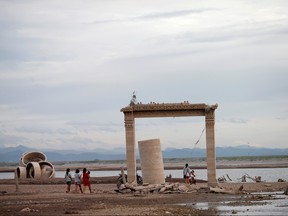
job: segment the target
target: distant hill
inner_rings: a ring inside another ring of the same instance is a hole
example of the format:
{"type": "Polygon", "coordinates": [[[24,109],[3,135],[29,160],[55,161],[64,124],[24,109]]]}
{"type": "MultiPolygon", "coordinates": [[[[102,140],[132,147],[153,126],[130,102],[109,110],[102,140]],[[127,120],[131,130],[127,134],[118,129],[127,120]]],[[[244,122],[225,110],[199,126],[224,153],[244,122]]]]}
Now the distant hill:
{"type": "Polygon", "coordinates": [[[21,146],[5,148],[0,148],[0,162],[18,162],[21,156],[24,152],[35,151],[39,151],[44,153],[47,157],[47,158],[50,162],[71,161],[83,161],[104,160],[122,160],[126,159],[125,149],[120,148],[114,149],[110,151],[103,149],[101,149],[87,152],[89,151],[87,150],[86,152],[75,150],[43,150],[27,148],[27,147],[21,145],[21,146]]]}
{"type": "MultiPolygon", "coordinates": [[[[265,148],[251,147],[253,146],[244,145],[246,146],[226,147],[216,147],[216,156],[219,157],[230,157],[249,156],[269,156],[284,155],[288,155],[288,149],[265,148]]],[[[198,148],[192,149],[187,148],[185,149],[171,149],[171,148],[163,151],[163,157],[166,158],[179,158],[200,157],[206,157],[206,149],[202,149],[198,148]]]]}
{"type": "MultiPolygon", "coordinates": [[[[126,160],[126,153],[125,148],[119,148],[110,150],[100,149],[96,149],[92,151],[87,152],[83,151],[70,150],[68,151],[64,150],[60,151],[56,150],[40,150],[28,148],[21,145],[21,146],[6,148],[0,148],[0,162],[18,162],[21,156],[24,152],[31,151],[40,151],[46,154],[47,157],[50,162],[71,161],[82,161],[105,160],[126,160]]],[[[265,148],[261,148],[245,145],[246,146],[226,147],[216,147],[216,157],[227,157],[250,156],[269,156],[284,155],[288,155],[288,149],[265,148]]],[[[195,148],[195,149],[186,148],[180,149],[173,148],[169,148],[162,151],[163,158],[183,158],[202,157],[206,157],[206,149],[195,148]]]]}

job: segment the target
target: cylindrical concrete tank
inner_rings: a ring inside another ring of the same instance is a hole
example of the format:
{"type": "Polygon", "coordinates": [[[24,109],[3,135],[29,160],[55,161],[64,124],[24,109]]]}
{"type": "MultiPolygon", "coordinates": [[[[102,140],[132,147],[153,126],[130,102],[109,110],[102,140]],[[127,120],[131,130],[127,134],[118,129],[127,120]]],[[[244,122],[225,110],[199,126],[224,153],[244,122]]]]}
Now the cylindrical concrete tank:
{"type": "Polygon", "coordinates": [[[17,178],[24,179],[26,178],[27,174],[26,167],[19,167],[21,166],[17,167],[16,171],[17,175],[17,178]]]}
{"type": "Polygon", "coordinates": [[[26,167],[27,174],[27,178],[33,178],[37,179],[41,178],[41,170],[40,166],[38,162],[29,162],[26,167]]]}
{"type": "Polygon", "coordinates": [[[41,178],[53,178],[55,175],[55,171],[54,167],[50,162],[46,161],[40,161],[39,163],[41,170],[41,178]]]}
{"type": "Polygon", "coordinates": [[[152,140],[148,140],[140,141],[138,142],[140,158],[141,167],[142,173],[143,183],[158,184],[166,183],[165,182],[165,178],[164,167],[161,148],[160,141],[159,139],[150,139],[152,140]]]}
{"type": "Polygon", "coordinates": [[[23,153],[19,161],[19,166],[25,166],[25,168],[27,164],[24,164],[23,159],[24,155],[28,153],[29,152],[24,152],[26,153],[23,153]]]}
{"type": "Polygon", "coordinates": [[[26,165],[30,162],[35,162],[46,161],[47,159],[46,155],[44,153],[40,152],[28,152],[24,153],[20,159],[19,164],[21,166],[28,166],[26,165]]]}

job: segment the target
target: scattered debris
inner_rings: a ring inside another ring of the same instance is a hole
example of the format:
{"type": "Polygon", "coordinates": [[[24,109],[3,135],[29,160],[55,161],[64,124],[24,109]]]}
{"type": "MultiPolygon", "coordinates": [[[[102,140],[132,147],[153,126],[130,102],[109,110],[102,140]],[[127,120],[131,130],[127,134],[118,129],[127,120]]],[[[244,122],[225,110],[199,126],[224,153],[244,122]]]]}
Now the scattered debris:
{"type": "Polygon", "coordinates": [[[220,183],[225,182],[227,181],[225,177],[226,176],[223,176],[218,178],[218,182],[222,182],[220,183]]]}
{"type": "Polygon", "coordinates": [[[233,181],[232,180],[227,173],[225,178],[224,174],[223,176],[218,178],[218,182],[224,183],[222,182],[227,182],[227,181],[226,177],[227,177],[229,181],[233,181]]]}
{"type": "Polygon", "coordinates": [[[139,186],[127,183],[124,185],[123,183],[118,189],[114,190],[119,193],[132,193],[147,194],[152,193],[169,194],[190,193],[197,192],[214,193],[235,194],[242,194],[244,193],[243,189],[243,185],[242,185],[237,189],[227,189],[220,187],[205,187],[205,188],[194,185],[192,185],[184,183],[176,183],[154,184],[147,184],[139,186]]]}
{"type": "Polygon", "coordinates": [[[241,185],[238,190],[241,191],[243,191],[244,186],[242,185],[241,185]]]}
{"type": "Polygon", "coordinates": [[[1,195],[7,194],[7,191],[1,191],[1,193],[0,191],[1,195]]]}
{"type": "Polygon", "coordinates": [[[251,179],[254,180],[256,182],[261,182],[261,176],[255,176],[255,179],[251,179]]]}
{"type": "Polygon", "coordinates": [[[240,180],[242,181],[240,182],[246,182],[246,175],[244,175],[240,178],[237,179],[240,180]]]}
{"type": "Polygon", "coordinates": [[[261,176],[255,176],[255,178],[254,178],[250,176],[246,173],[244,175],[243,174],[241,178],[236,178],[239,180],[241,180],[241,182],[246,182],[246,178],[250,179],[256,182],[263,182],[261,180],[261,176]]]}
{"type": "Polygon", "coordinates": [[[73,211],[67,210],[63,213],[66,214],[78,214],[78,212],[77,211],[73,211]]]}
{"type": "Polygon", "coordinates": [[[23,209],[19,212],[38,212],[38,210],[32,209],[31,209],[28,207],[27,207],[23,209]]]}
{"type": "Polygon", "coordinates": [[[233,180],[228,176],[230,175],[226,174],[227,178],[231,181],[233,180]]]}
{"type": "Polygon", "coordinates": [[[224,188],[218,187],[210,187],[210,191],[214,193],[219,193],[230,194],[234,194],[236,193],[232,190],[222,189],[224,188]]]}
{"type": "Polygon", "coordinates": [[[171,179],[172,177],[171,173],[167,176],[166,177],[166,178],[171,179]]]}
{"type": "Polygon", "coordinates": [[[224,188],[220,187],[210,187],[210,192],[217,193],[232,194],[240,194],[244,193],[243,190],[244,186],[242,185],[236,190],[230,189],[228,190],[224,188]]]}
{"type": "MultiPolygon", "coordinates": [[[[120,174],[119,175],[117,182],[117,188],[120,189],[120,187],[123,188],[123,186],[120,186],[124,184],[125,185],[126,185],[127,179],[127,174],[124,174],[125,178],[121,177],[124,175],[120,174]]],[[[137,174],[136,176],[137,180],[137,184],[140,185],[144,184],[143,183],[143,180],[141,176],[137,174]]]]}
{"type": "Polygon", "coordinates": [[[142,194],[155,193],[169,194],[174,193],[187,193],[196,192],[197,190],[196,186],[194,186],[187,184],[174,183],[158,184],[146,184],[148,183],[139,186],[127,183],[125,185],[123,184],[116,190],[115,191],[119,193],[138,193],[142,194]]]}
{"type": "Polygon", "coordinates": [[[288,195],[288,188],[287,186],[285,192],[284,190],[284,195],[288,195]]]}

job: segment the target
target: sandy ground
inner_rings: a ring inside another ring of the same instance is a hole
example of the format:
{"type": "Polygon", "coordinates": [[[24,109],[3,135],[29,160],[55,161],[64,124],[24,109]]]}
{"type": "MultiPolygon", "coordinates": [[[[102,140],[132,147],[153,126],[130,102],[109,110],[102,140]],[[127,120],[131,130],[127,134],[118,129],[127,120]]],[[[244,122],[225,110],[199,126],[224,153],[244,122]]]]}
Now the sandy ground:
{"type": "MultiPolygon", "coordinates": [[[[282,182],[240,183],[219,183],[219,186],[230,191],[236,191],[243,185],[243,193],[232,194],[214,193],[210,191],[206,181],[198,181],[196,185],[188,186],[195,190],[184,193],[163,194],[155,192],[153,193],[137,193],[129,191],[123,194],[116,192],[117,175],[113,177],[91,177],[92,189],[93,193],[87,193],[83,194],[70,192],[71,193],[65,193],[66,187],[62,178],[56,178],[43,181],[31,179],[21,180],[19,186],[19,191],[16,192],[15,180],[11,179],[0,179],[0,215],[88,215],[196,215],[200,216],[207,215],[287,215],[288,209],[288,196],[283,194],[288,187],[288,182],[282,182]]],[[[233,168],[246,167],[288,167],[288,162],[286,158],[284,160],[247,162],[243,161],[233,163],[223,162],[217,165],[233,168]]],[[[71,169],[86,167],[90,170],[119,170],[125,164],[99,164],[95,167],[90,164],[68,164],[71,169]]],[[[182,170],[183,162],[167,164],[165,166],[172,169],[178,168],[182,170]]],[[[172,178],[166,181],[168,184],[178,182],[186,187],[184,180],[172,178]]],[[[205,168],[205,163],[197,163],[195,162],[192,167],[205,168]]],[[[16,168],[10,167],[3,167],[0,171],[14,170],[16,168]]],[[[65,170],[67,165],[57,166],[57,170],[65,170]]]]}
{"type": "MultiPolygon", "coordinates": [[[[274,197],[270,195],[263,195],[263,192],[276,191],[283,193],[288,186],[288,182],[275,183],[223,183],[219,185],[228,190],[238,189],[242,184],[244,193],[235,195],[209,192],[207,183],[198,183],[192,186],[196,188],[195,192],[175,194],[165,194],[155,193],[143,194],[130,192],[125,194],[117,193],[116,188],[115,177],[111,178],[99,179],[92,179],[92,189],[93,193],[87,193],[83,194],[70,192],[69,194],[65,192],[66,186],[63,182],[63,179],[55,179],[49,182],[29,181],[20,182],[19,191],[16,193],[16,187],[13,180],[0,180],[0,215],[97,215],[201,215],[231,215],[240,214],[235,210],[233,210],[234,206],[243,206],[243,203],[249,204],[247,208],[245,205],[245,211],[249,213],[249,205],[254,201],[261,200],[265,206],[274,197]],[[214,207],[208,208],[197,208],[197,204],[202,203],[207,203],[213,206],[222,205],[229,202],[233,204],[232,208],[225,211],[221,211],[214,207]],[[256,191],[256,195],[251,193],[256,191]]],[[[282,215],[286,215],[288,205],[279,210],[282,215]]],[[[74,189],[74,184],[71,188],[74,189]]]]}

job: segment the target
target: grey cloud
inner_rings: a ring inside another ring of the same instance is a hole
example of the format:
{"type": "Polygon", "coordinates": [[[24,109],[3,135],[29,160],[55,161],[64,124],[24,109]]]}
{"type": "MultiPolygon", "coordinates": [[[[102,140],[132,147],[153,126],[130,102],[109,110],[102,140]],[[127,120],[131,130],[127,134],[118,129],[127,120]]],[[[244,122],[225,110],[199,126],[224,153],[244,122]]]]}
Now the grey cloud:
{"type": "MultiPolygon", "coordinates": [[[[205,50],[203,49],[193,49],[195,50],[179,51],[175,50],[171,51],[161,52],[155,53],[151,53],[143,55],[134,55],[136,56],[126,58],[127,60],[130,59],[135,61],[140,60],[138,61],[142,61],[146,59],[150,59],[165,58],[177,57],[186,56],[190,56],[200,54],[205,52],[205,50]]],[[[207,49],[206,51],[208,51],[207,49]]]]}
{"type": "Polygon", "coordinates": [[[16,145],[22,145],[24,141],[28,140],[27,139],[23,137],[19,136],[11,135],[7,135],[3,133],[0,132],[0,146],[3,146],[8,144],[9,146],[9,144],[16,145]]]}
{"type": "Polygon", "coordinates": [[[107,143],[100,140],[93,139],[80,137],[74,137],[66,139],[64,138],[58,139],[59,142],[65,146],[69,145],[70,146],[80,146],[92,144],[95,144],[95,146],[106,146],[107,144],[107,143]]]}
{"type": "Polygon", "coordinates": [[[92,22],[92,24],[103,24],[107,23],[122,22],[126,20],[124,19],[108,19],[106,20],[97,20],[92,22]]]}
{"type": "Polygon", "coordinates": [[[72,135],[78,134],[76,132],[72,132],[66,129],[60,128],[61,129],[57,129],[55,132],[59,134],[66,135],[67,134],[71,135],[74,134],[72,135]]]}
{"type": "Polygon", "coordinates": [[[98,124],[97,122],[93,121],[70,121],[66,122],[67,125],[76,126],[94,126],[98,124]]]}
{"type": "Polygon", "coordinates": [[[63,113],[68,114],[83,112],[81,113],[89,113],[97,111],[113,109],[115,112],[119,112],[121,106],[119,103],[121,99],[109,100],[106,98],[114,98],[115,90],[109,85],[95,85],[83,84],[75,85],[71,84],[58,86],[45,86],[35,85],[32,80],[26,79],[0,81],[0,104],[16,105],[21,104],[21,108],[35,113],[54,114],[59,114],[63,113]]]}
{"type": "Polygon", "coordinates": [[[95,24],[101,24],[118,22],[135,21],[146,20],[150,20],[170,18],[185,16],[193,14],[197,14],[202,13],[213,9],[199,9],[197,10],[184,10],[165,12],[153,13],[149,14],[145,14],[140,16],[124,18],[115,19],[97,20],[92,23],[95,24]]]}
{"type": "Polygon", "coordinates": [[[169,12],[155,13],[143,15],[135,18],[136,19],[156,19],[167,18],[171,18],[185,16],[193,14],[197,14],[212,10],[213,9],[198,9],[196,10],[182,10],[169,12]]]}
{"type": "Polygon", "coordinates": [[[18,132],[31,133],[47,134],[52,134],[52,130],[50,129],[38,128],[40,127],[35,128],[31,127],[33,128],[29,127],[19,127],[14,130],[18,132]]]}
{"type": "Polygon", "coordinates": [[[59,141],[65,145],[68,144],[68,145],[71,144],[96,144],[94,143],[100,144],[98,143],[103,144],[101,141],[95,140],[89,138],[77,137],[72,137],[74,138],[67,139],[61,138],[63,139],[58,139],[59,141]]]}
{"type": "Polygon", "coordinates": [[[120,126],[119,124],[111,122],[104,122],[106,123],[95,121],[79,121],[75,120],[77,121],[70,121],[66,122],[67,125],[78,126],[104,126],[108,125],[111,126],[120,126]]]}
{"type": "MultiPolygon", "coordinates": [[[[262,23],[255,23],[256,27],[252,25],[254,27],[248,27],[244,25],[226,26],[210,29],[200,32],[186,32],[185,34],[175,35],[171,37],[171,35],[164,37],[160,39],[154,40],[154,44],[158,46],[173,43],[189,43],[199,45],[203,43],[219,43],[233,41],[241,39],[250,39],[268,36],[282,35],[288,33],[288,26],[280,24],[278,23],[285,23],[287,20],[279,20],[278,22],[262,23]]],[[[200,54],[204,54],[211,51],[215,50],[215,47],[197,46],[199,47],[188,48],[185,50],[174,49],[155,52],[150,52],[146,54],[140,53],[135,54],[137,55],[115,59],[111,67],[114,67],[114,64],[121,64],[122,61],[129,61],[129,66],[131,66],[131,62],[136,63],[140,63],[144,60],[155,59],[168,58],[186,56],[191,56],[200,54]]],[[[253,44],[260,43],[253,41],[253,44]]]]}
{"type": "MultiPolygon", "coordinates": [[[[80,137],[82,132],[86,137],[94,135],[94,131],[107,131],[104,137],[99,133],[98,139],[103,141],[88,139],[70,139],[62,142],[69,148],[70,142],[99,143],[103,145],[108,135],[124,129],[123,113],[119,110],[130,101],[126,96],[135,89],[142,95],[138,98],[144,103],[151,101],[170,102],[178,102],[188,98],[191,103],[205,102],[218,102],[217,121],[226,116],[233,117],[221,120],[235,124],[245,124],[254,113],[260,116],[262,111],[264,118],[268,116],[265,112],[271,113],[271,116],[284,118],[288,114],[279,112],[286,105],[276,106],[273,101],[287,101],[288,84],[287,63],[285,53],[288,29],[284,4],[275,2],[269,7],[259,1],[260,16],[250,8],[248,16],[243,17],[243,7],[235,8],[225,4],[226,8],[218,13],[209,13],[214,9],[192,10],[183,5],[177,5],[178,10],[168,3],[156,13],[149,13],[156,10],[149,4],[143,4],[142,13],[131,15],[130,7],[115,7],[110,10],[104,7],[104,13],[97,14],[95,23],[111,23],[111,26],[84,25],[78,21],[95,20],[95,11],[93,7],[77,9],[76,5],[52,4],[48,1],[36,1],[30,3],[19,1],[11,1],[16,3],[7,9],[0,8],[1,43],[0,48],[0,105],[9,105],[4,110],[8,115],[4,116],[5,124],[0,135],[1,143],[21,144],[47,137],[52,140],[48,144],[57,145],[58,138],[71,138],[75,136],[63,136],[75,132],[80,137]],[[45,64],[47,60],[54,62],[74,56],[69,67],[59,65],[59,74],[49,65],[45,64]],[[265,100],[267,106],[251,105],[254,109],[236,110],[224,105],[228,103],[246,107],[250,104],[258,104],[265,100]],[[35,119],[43,119],[43,124],[47,127],[22,127],[24,121],[35,121],[35,119]],[[185,17],[185,23],[168,22],[173,18],[180,18],[185,17]],[[153,21],[153,27],[160,26],[165,22],[166,26],[155,31],[149,26],[153,21]],[[59,123],[67,120],[71,120],[62,128],[58,128],[59,123]],[[22,64],[23,60],[31,62],[36,59],[40,63],[22,64]],[[106,19],[108,13],[122,16],[117,19],[113,16],[106,19]],[[95,52],[87,52],[81,47],[91,47],[95,52]],[[89,58],[96,59],[90,67],[82,67],[90,64],[89,58]],[[78,11],[75,17],[70,11],[70,7],[78,11]],[[15,132],[25,133],[27,141],[15,132]],[[74,74],[84,79],[72,80],[74,74]],[[66,82],[73,83],[68,85],[60,82],[61,78],[66,82]],[[235,19],[229,19],[235,9],[235,19]],[[40,12],[48,13],[44,16],[36,16],[40,12]],[[134,32],[140,28],[147,33],[134,32]],[[17,127],[18,131],[10,131],[12,127],[17,127]],[[123,21],[130,25],[119,26],[123,21]],[[53,134],[64,134],[57,136],[43,136],[53,134]],[[47,76],[50,70],[54,70],[52,74],[47,76]],[[216,14],[221,17],[214,20],[216,14]],[[34,83],[43,83],[42,87],[34,83]],[[17,107],[13,111],[8,107],[17,107]],[[101,53],[100,59],[95,56],[101,53]],[[115,32],[120,28],[123,32],[115,32]],[[62,78],[66,74],[68,79],[62,78]],[[46,126],[45,120],[49,121],[46,126]],[[76,43],[71,43],[75,39],[76,43]],[[146,26],[149,30],[145,31],[146,26]]],[[[139,126],[161,125],[177,123],[180,129],[182,117],[174,120],[168,119],[153,122],[139,121],[139,126]]],[[[211,0],[200,4],[214,7],[211,0]]],[[[218,4],[219,9],[224,4],[218,4]]],[[[191,119],[191,125],[196,120],[191,119]]],[[[200,123],[204,119],[198,119],[200,123]]]]}
{"type": "Polygon", "coordinates": [[[152,121],[150,120],[146,121],[136,120],[137,122],[136,121],[136,126],[141,127],[154,126],[161,125],[161,123],[155,120],[156,121],[152,121]]]}
{"type": "MultiPolygon", "coordinates": [[[[32,59],[35,60],[46,60],[47,56],[43,53],[43,49],[47,49],[53,41],[47,39],[41,38],[37,38],[33,37],[33,38],[22,35],[19,32],[23,29],[27,28],[27,23],[19,21],[20,20],[14,21],[10,21],[11,17],[8,13],[6,21],[6,17],[1,20],[0,16],[0,26],[1,30],[0,37],[1,42],[0,49],[0,62],[4,61],[13,60],[18,61],[16,62],[23,61],[27,61],[32,59]]],[[[51,55],[48,59],[51,60],[51,55]]]]}
{"type": "MultiPolygon", "coordinates": [[[[255,23],[252,28],[251,25],[243,25],[225,26],[207,30],[203,32],[198,33],[194,32],[188,32],[176,37],[176,39],[183,39],[188,41],[191,43],[206,43],[225,42],[244,38],[265,37],[263,36],[275,35],[288,34],[288,26],[272,22],[270,23],[255,23]]],[[[288,21],[285,20],[281,20],[280,23],[284,23],[288,21]]]]}
{"type": "Polygon", "coordinates": [[[204,118],[203,116],[199,117],[194,117],[188,116],[190,117],[178,117],[170,118],[172,117],[161,118],[145,119],[137,119],[136,122],[136,126],[143,128],[153,126],[161,126],[173,125],[171,126],[176,127],[179,125],[189,125],[196,124],[194,123],[200,124],[204,122],[204,118]]]}
{"type": "Polygon", "coordinates": [[[73,126],[80,130],[87,131],[99,131],[110,132],[114,133],[119,131],[120,130],[124,127],[122,124],[110,122],[105,123],[94,121],[70,121],[65,124],[73,126]]]}
{"type": "Polygon", "coordinates": [[[19,127],[15,129],[15,131],[24,133],[28,133],[45,134],[51,134],[49,135],[56,134],[69,135],[76,134],[76,132],[72,132],[62,128],[56,129],[47,128],[41,127],[31,127],[24,126],[26,127],[19,127]]]}
{"type": "Polygon", "coordinates": [[[244,119],[236,118],[232,118],[228,119],[224,118],[220,121],[227,122],[238,124],[244,124],[248,123],[248,120],[244,119]]]}
{"type": "Polygon", "coordinates": [[[120,131],[116,129],[114,129],[110,126],[108,125],[105,127],[99,127],[98,130],[106,132],[109,132],[114,133],[120,131]]]}
{"type": "Polygon", "coordinates": [[[283,121],[281,120],[286,121],[288,118],[288,117],[284,116],[282,117],[278,116],[280,117],[275,117],[276,120],[280,120],[283,121]]]}
{"type": "Polygon", "coordinates": [[[57,62],[69,59],[71,57],[70,53],[58,52],[52,49],[48,49],[51,47],[57,47],[58,45],[56,41],[51,40],[47,39],[31,38],[27,38],[15,35],[11,37],[8,36],[4,38],[0,36],[2,43],[0,47],[0,62],[4,63],[8,61],[15,61],[18,65],[20,61],[21,62],[34,61],[49,62],[53,62],[51,61],[57,62]]]}

